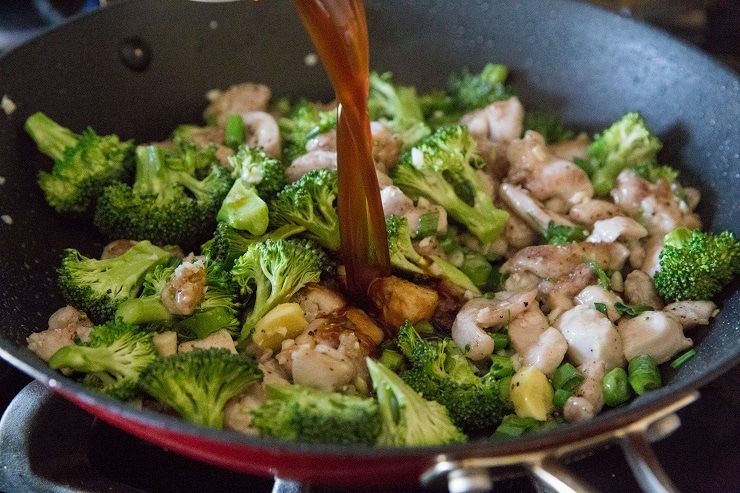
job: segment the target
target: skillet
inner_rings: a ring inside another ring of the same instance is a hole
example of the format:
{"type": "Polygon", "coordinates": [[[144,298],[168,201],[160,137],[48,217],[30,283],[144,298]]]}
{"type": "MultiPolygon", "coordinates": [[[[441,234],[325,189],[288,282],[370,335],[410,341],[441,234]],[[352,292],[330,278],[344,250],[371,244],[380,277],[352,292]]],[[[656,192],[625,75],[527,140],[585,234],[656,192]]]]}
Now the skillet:
{"type": "MultiPolygon", "coordinates": [[[[0,356],[60,394],[104,420],[149,441],[203,461],[252,474],[273,475],[289,480],[331,484],[403,484],[460,469],[487,467],[494,462],[475,462],[473,458],[504,458],[496,464],[524,462],[540,478],[553,471],[564,474],[566,485],[578,489],[555,460],[563,449],[574,443],[599,443],[603,437],[631,437],[636,422],[640,428],[696,397],[696,391],[740,361],[740,295],[736,281],[717,301],[722,310],[709,328],[691,329],[699,353],[668,378],[668,384],[622,408],[611,410],[587,422],[512,441],[391,450],[296,444],[195,427],[167,417],[140,410],[93,393],[49,368],[25,347],[26,336],[45,327],[49,315],[63,304],[54,282],[62,248],[72,246],[87,255],[98,255],[104,243],[94,229],[85,223],[60,219],[46,204],[36,185],[37,172],[50,166],[21,128],[28,114],[41,110],[77,132],[90,124],[99,133],[113,133],[142,142],[164,138],[177,123],[200,123],[207,91],[247,80],[269,84],[276,95],[300,95],[328,101],[333,93],[321,66],[304,63],[313,48],[290,2],[245,2],[206,4],[178,0],[127,0],[65,23],[20,46],[0,59],[0,92],[15,104],[15,112],[0,116],[0,322],[0,356]]],[[[422,2],[366,2],[373,70],[392,71],[396,81],[426,90],[443,86],[449,73],[464,66],[477,70],[487,62],[506,63],[525,107],[558,112],[569,126],[596,132],[629,111],[639,111],[664,143],[661,160],[682,170],[683,181],[698,187],[703,194],[699,212],[707,229],[739,232],[740,202],[740,80],[737,74],[691,47],[654,28],[573,0],[539,0],[452,2],[427,0],[422,2]]]]}

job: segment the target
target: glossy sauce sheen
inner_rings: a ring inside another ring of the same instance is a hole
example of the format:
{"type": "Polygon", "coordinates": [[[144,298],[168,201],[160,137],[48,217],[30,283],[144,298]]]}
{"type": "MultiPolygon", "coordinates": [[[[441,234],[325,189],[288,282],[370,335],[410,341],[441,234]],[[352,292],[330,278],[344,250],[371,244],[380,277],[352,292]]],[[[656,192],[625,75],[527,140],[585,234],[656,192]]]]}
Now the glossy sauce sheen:
{"type": "Polygon", "coordinates": [[[366,304],[368,286],[374,279],[390,275],[390,264],[385,223],[377,178],[372,156],[372,139],[367,105],[369,86],[369,58],[368,33],[363,0],[293,0],[295,5],[331,80],[339,106],[337,129],[338,214],[341,241],[340,254],[346,270],[348,296],[358,305],[366,304]]]}

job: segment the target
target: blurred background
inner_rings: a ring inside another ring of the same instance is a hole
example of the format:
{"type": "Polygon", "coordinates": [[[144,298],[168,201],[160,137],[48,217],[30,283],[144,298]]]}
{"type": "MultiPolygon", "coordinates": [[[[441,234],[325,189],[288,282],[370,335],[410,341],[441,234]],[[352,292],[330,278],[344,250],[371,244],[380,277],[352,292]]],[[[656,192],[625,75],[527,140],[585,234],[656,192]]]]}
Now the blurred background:
{"type": "MultiPolygon", "coordinates": [[[[657,26],[697,46],[723,61],[740,72],[740,0],[588,0],[588,2],[657,26]]],[[[1,0],[0,5],[0,53],[25,40],[42,30],[63,21],[69,17],[114,3],[121,0],[1,0]]]]}

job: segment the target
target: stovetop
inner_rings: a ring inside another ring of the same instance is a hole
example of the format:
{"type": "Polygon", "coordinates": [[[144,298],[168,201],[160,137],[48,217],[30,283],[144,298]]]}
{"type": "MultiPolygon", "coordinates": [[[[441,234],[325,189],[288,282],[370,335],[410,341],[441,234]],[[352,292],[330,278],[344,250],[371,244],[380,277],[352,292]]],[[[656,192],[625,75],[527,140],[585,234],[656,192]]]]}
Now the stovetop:
{"type": "MultiPolygon", "coordinates": [[[[148,443],[108,425],[48,390],[0,360],[0,411],[6,410],[0,423],[0,493],[172,493],[246,492],[257,493],[274,491],[274,479],[243,474],[198,462],[148,443]]],[[[679,491],[694,493],[740,491],[740,449],[737,445],[740,433],[740,367],[736,367],[701,390],[701,399],[677,412],[682,424],[674,433],[653,445],[656,455],[679,491]]],[[[576,474],[605,493],[631,493],[640,491],[619,448],[615,446],[595,451],[592,455],[569,465],[576,474]]],[[[526,476],[495,482],[495,491],[502,493],[535,493],[539,491],[526,476]]],[[[313,493],[369,493],[378,489],[357,488],[353,489],[304,484],[302,491],[313,493]]],[[[445,489],[400,489],[390,486],[382,491],[393,493],[443,492],[445,489]]]]}

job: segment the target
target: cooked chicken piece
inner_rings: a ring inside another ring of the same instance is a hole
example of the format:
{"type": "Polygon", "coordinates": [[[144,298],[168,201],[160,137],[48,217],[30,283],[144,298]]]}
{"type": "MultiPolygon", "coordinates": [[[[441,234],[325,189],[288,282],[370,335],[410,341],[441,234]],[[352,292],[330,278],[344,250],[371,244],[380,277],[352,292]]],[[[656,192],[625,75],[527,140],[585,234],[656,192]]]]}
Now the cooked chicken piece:
{"type": "Polygon", "coordinates": [[[590,199],[577,204],[573,205],[569,211],[569,216],[574,222],[591,228],[595,222],[619,216],[623,216],[627,213],[617,205],[608,201],[597,199],[590,199]]]}
{"type": "Polygon", "coordinates": [[[606,308],[608,319],[613,322],[620,318],[621,316],[614,306],[615,303],[624,301],[616,294],[612,291],[605,289],[599,285],[594,284],[586,287],[573,298],[579,304],[594,308],[596,303],[602,303],[606,308]]]}
{"type": "Polygon", "coordinates": [[[522,356],[523,363],[527,366],[532,366],[539,369],[548,376],[554,372],[562,362],[568,350],[568,343],[563,334],[553,327],[548,327],[540,336],[534,345],[529,348],[522,356]]]}
{"type": "Polygon", "coordinates": [[[206,273],[202,258],[196,258],[187,260],[177,267],[169,281],[162,291],[160,296],[160,300],[170,313],[181,315],[189,315],[193,313],[197,307],[204,299],[206,290],[206,273]]]}
{"type": "Polygon", "coordinates": [[[467,349],[467,357],[476,361],[484,358],[492,353],[494,349],[493,339],[488,334],[487,329],[493,330],[501,327],[517,317],[535,303],[537,293],[536,289],[527,291],[515,292],[504,291],[496,293],[492,299],[484,298],[475,298],[465,303],[460,310],[454,320],[451,331],[452,338],[459,347],[467,349]]]}
{"type": "Polygon", "coordinates": [[[66,306],[57,310],[49,317],[47,329],[29,335],[27,339],[28,348],[46,362],[56,351],[65,346],[73,345],[78,338],[84,341],[89,340],[89,335],[94,325],[85,314],[71,306],[66,306]]]}
{"type": "Polygon", "coordinates": [[[336,137],[336,130],[333,129],[320,134],[308,140],[306,144],[306,152],[310,152],[319,150],[336,152],[337,148],[336,137]]]}
{"type": "Polygon", "coordinates": [[[678,318],[661,311],[646,311],[633,318],[620,320],[616,326],[622,338],[625,357],[629,360],[634,357],[643,354],[651,355],[658,364],[668,361],[676,354],[691,347],[693,343],[691,339],[685,337],[682,325],[678,318]]]}
{"type": "Polygon", "coordinates": [[[549,144],[548,149],[552,154],[558,158],[563,159],[568,161],[572,161],[576,158],[587,160],[589,157],[587,149],[591,142],[587,134],[583,133],[578,135],[575,139],[549,144]]]}
{"type": "Polygon", "coordinates": [[[543,279],[560,277],[566,275],[583,262],[584,258],[595,261],[605,270],[620,270],[629,254],[629,250],[623,245],[618,243],[601,243],[575,242],[564,245],[539,245],[527,247],[520,250],[505,262],[500,269],[502,273],[530,272],[543,279]]]}
{"type": "Polygon", "coordinates": [[[592,307],[581,305],[577,305],[565,312],[555,321],[554,326],[563,334],[569,345],[567,353],[570,359],[577,365],[594,360],[603,360],[607,372],[625,363],[622,339],[612,323],[605,315],[592,307]]]}
{"type": "Polygon", "coordinates": [[[372,149],[373,160],[375,164],[376,168],[386,173],[396,164],[401,155],[401,145],[399,141],[385,125],[379,122],[371,122],[371,131],[373,144],[372,149]]]}
{"type": "Polygon", "coordinates": [[[549,322],[537,303],[535,302],[523,312],[512,320],[508,326],[508,333],[511,345],[515,352],[522,356],[526,354],[528,350],[536,344],[540,337],[549,328],[549,322]]]}
{"type": "Polygon", "coordinates": [[[656,289],[652,278],[646,273],[640,270],[633,270],[627,276],[624,281],[624,295],[626,299],[630,304],[637,305],[649,306],[656,310],[663,309],[664,303],[656,289]]]}
{"type": "Polygon", "coordinates": [[[293,349],[291,356],[291,374],[293,383],[308,386],[327,391],[333,391],[343,389],[350,385],[357,376],[356,366],[348,357],[338,350],[324,344],[318,344],[312,348],[308,343],[293,349]]]}
{"type": "Polygon", "coordinates": [[[372,302],[377,309],[383,322],[388,328],[396,330],[408,320],[411,324],[424,320],[430,320],[435,312],[439,299],[439,295],[435,290],[421,286],[395,276],[389,276],[376,279],[371,283],[368,289],[368,294],[372,302]]]}
{"type": "Polygon", "coordinates": [[[590,419],[596,415],[603,408],[604,402],[601,381],[606,373],[606,369],[603,361],[597,360],[592,360],[579,365],[578,369],[585,377],[583,382],[576,390],[573,396],[568,399],[563,409],[563,416],[566,421],[571,422],[582,421],[590,419]]]}
{"type": "Polygon", "coordinates": [[[508,173],[508,163],[506,159],[506,148],[509,142],[520,137],[523,129],[524,109],[518,97],[512,97],[507,100],[495,102],[482,109],[476,110],[462,117],[460,123],[466,125],[477,144],[479,153],[483,158],[486,164],[486,171],[494,178],[501,181],[508,173]]]}
{"type": "Polygon", "coordinates": [[[511,142],[507,150],[507,156],[510,162],[510,168],[507,181],[516,185],[520,185],[529,190],[534,198],[544,202],[553,198],[559,198],[571,206],[593,197],[593,187],[590,180],[585,172],[573,162],[557,158],[548,150],[543,137],[538,133],[530,130],[525,132],[524,137],[511,142]]]}
{"type": "Polygon", "coordinates": [[[565,216],[556,212],[546,209],[544,205],[539,201],[533,198],[528,191],[519,186],[508,183],[502,183],[499,189],[501,199],[508,207],[512,211],[522,220],[526,222],[530,227],[537,231],[541,231],[547,228],[550,221],[557,225],[562,225],[573,226],[574,224],[565,216]]]}
{"type": "Polygon", "coordinates": [[[508,205],[504,204],[503,208],[511,213],[505,224],[503,236],[512,253],[524,247],[537,244],[541,238],[541,233],[530,226],[528,222],[518,216],[508,205]]]}
{"type": "Polygon", "coordinates": [[[317,283],[308,283],[296,293],[292,296],[291,301],[299,304],[305,315],[306,320],[310,323],[319,318],[324,318],[331,314],[337,313],[341,309],[347,306],[347,302],[343,295],[323,284],[317,283]]]}
{"type": "Polygon", "coordinates": [[[692,328],[697,325],[705,325],[709,324],[711,318],[715,317],[719,311],[717,306],[713,301],[689,300],[685,300],[672,303],[664,307],[663,311],[668,314],[677,318],[684,329],[692,328]]]}
{"type": "MultiPolygon", "coordinates": [[[[547,307],[553,320],[563,312],[575,306],[574,297],[585,288],[596,281],[596,276],[591,268],[588,264],[581,263],[564,276],[559,277],[545,292],[547,303],[547,307]]],[[[541,291],[545,291],[542,284],[540,286],[541,291]]]]}
{"type": "Polygon", "coordinates": [[[701,222],[698,216],[688,209],[687,205],[680,200],[667,182],[661,180],[653,184],[644,179],[632,170],[628,169],[621,172],[618,176],[614,187],[611,192],[613,200],[631,216],[644,225],[651,236],[662,236],[678,227],[684,226],[690,229],[701,228],[701,222]]]}
{"type": "Polygon", "coordinates": [[[233,338],[226,329],[221,329],[202,339],[191,341],[181,342],[178,347],[178,352],[188,352],[197,349],[220,348],[228,349],[232,353],[236,354],[237,352],[233,338]]]}
{"type": "Polygon", "coordinates": [[[252,411],[260,407],[266,398],[266,385],[279,384],[290,384],[286,375],[275,359],[270,358],[259,362],[258,365],[263,374],[263,381],[250,385],[245,392],[229,400],[224,407],[224,428],[254,435],[258,434],[258,430],[250,426],[252,419],[252,411]]]}
{"type": "Polygon", "coordinates": [[[596,221],[593,226],[591,234],[587,237],[586,241],[591,242],[613,242],[619,240],[626,242],[639,239],[645,237],[648,233],[644,226],[643,226],[633,219],[625,216],[618,216],[612,218],[596,221]]]}
{"type": "Polygon", "coordinates": [[[203,116],[207,122],[216,124],[219,127],[224,128],[227,117],[232,114],[242,114],[254,111],[263,111],[267,109],[271,96],[271,89],[265,85],[248,82],[239,84],[233,85],[224,91],[211,91],[208,95],[210,103],[204,111],[203,116]]]}
{"type": "Polygon", "coordinates": [[[100,259],[108,259],[117,257],[128,251],[131,247],[137,243],[137,242],[133,240],[119,239],[111,242],[104,246],[100,259]]]}
{"type": "Polygon", "coordinates": [[[285,171],[286,181],[293,182],[297,180],[306,173],[313,170],[321,169],[336,170],[337,164],[337,155],[335,151],[315,150],[302,155],[294,159],[285,171]]]}
{"type": "Polygon", "coordinates": [[[663,246],[663,235],[648,237],[648,238],[644,245],[645,257],[639,269],[647,273],[652,278],[657,270],[659,270],[659,256],[663,246]]]}
{"type": "Polygon", "coordinates": [[[251,147],[262,147],[266,155],[275,159],[279,159],[281,155],[281,145],[280,132],[277,121],[274,116],[264,111],[251,111],[242,114],[242,119],[244,123],[246,136],[244,141],[251,147]]]}

